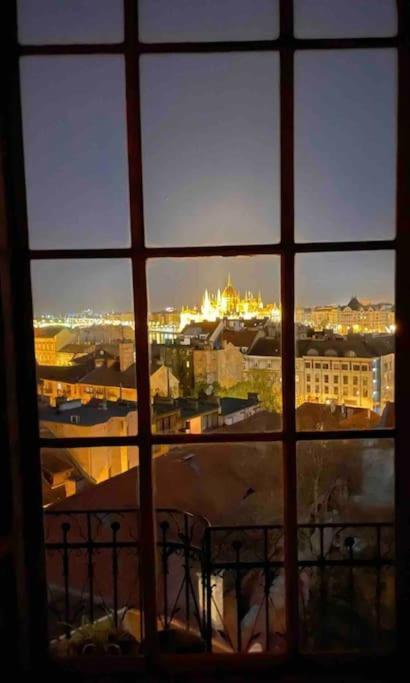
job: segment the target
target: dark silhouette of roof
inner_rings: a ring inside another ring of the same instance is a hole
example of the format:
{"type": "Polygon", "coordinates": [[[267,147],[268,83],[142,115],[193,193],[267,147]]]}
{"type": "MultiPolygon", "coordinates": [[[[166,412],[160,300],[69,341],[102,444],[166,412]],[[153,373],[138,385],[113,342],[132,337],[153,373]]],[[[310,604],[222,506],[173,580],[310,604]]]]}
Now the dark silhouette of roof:
{"type": "Polygon", "coordinates": [[[79,416],[80,421],[78,426],[90,426],[104,423],[114,417],[125,417],[131,412],[136,410],[136,403],[129,401],[102,401],[93,397],[88,403],[80,405],[73,405],[72,409],[65,405],[64,410],[60,410],[47,404],[39,404],[39,419],[43,422],[50,422],[71,424],[71,419],[74,415],[79,416]]]}
{"type": "Polygon", "coordinates": [[[260,330],[244,329],[238,330],[224,329],[222,336],[222,341],[225,341],[237,347],[242,348],[244,347],[248,349],[253,343],[258,334],[260,334],[260,330]]]}
{"type": "Polygon", "coordinates": [[[276,357],[281,355],[280,346],[280,337],[262,337],[255,342],[250,350],[248,355],[255,356],[271,356],[276,357]]]}
{"type": "Polygon", "coordinates": [[[394,352],[394,335],[349,335],[344,338],[331,337],[324,339],[301,339],[296,341],[297,357],[308,356],[309,352],[316,351],[319,356],[328,356],[343,357],[351,355],[361,358],[374,358],[389,354],[394,352]]]}
{"type": "Polygon", "coordinates": [[[347,306],[353,310],[354,311],[358,311],[363,308],[363,304],[358,300],[356,296],[352,296],[352,297],[348,303],[347,306]]]}
{"type": "Polygon", "coordinates": [[[223,416],[231,414],[238,411],[246,409],[246,408],[256,406],[260,404],[259,398],[255,395],[247,398],[221,397],[220,400],[221,413],[223,416]]]}
{"type": "Polygon", "coordinates": [[[83,363],[70,366],[57,366],[37,365],[37,375],[39,379],[46,380],[51,380],[70,383],[78,382],[85,375],[90,372],[94,364],[92,360],[85,363],[83,363]]]}
{"type": "Polygon", "coordinates": [[[62,353],[71,353],[75,354],[79,353],[84,354],[88,354],[90,351],[90,344],[70,343],[62,347],[59,352],[62,353]]]}
{"type": "Polygon", "coordinates": [[[66,329],[68,330],[69,328],[62,326],[46,326],[48,327],[35,328],[34,331],[35,337],[40,338],[50,338],[54,337],[63,330],[66,329]]]}

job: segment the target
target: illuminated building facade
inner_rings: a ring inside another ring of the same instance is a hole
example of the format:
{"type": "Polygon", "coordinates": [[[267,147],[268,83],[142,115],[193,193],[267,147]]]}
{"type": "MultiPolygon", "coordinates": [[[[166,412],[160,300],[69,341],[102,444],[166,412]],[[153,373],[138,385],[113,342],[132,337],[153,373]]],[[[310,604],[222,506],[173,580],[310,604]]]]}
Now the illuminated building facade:
{"type": "Polygon", "coordinates": [[[58,354],[61,349],[70,342],[72,341],[73,337],[72,333],[68,328],[60,326],[49,326],[42,328],[35,328],[35,339],[35,354],[36,362],[40,365],[57,365],[58,354]]]}
{"type": "Polygon", "coordinates": [[[204,320],[213,321],[224,318],[233,319],[237,318],[248,319],[258,318],[259,319],[269,318],[275,322],[279,322],[281,318],[280,305],[274,303],[264,304],[260,292],[256,295],[251,291],[246,291],[243,296],[235,288],[232,283],[230,275],[228,275],[227,281],[223,290],[218,289],[216,293],[211,293],[206,289],[203,296],[200,308],[182,308],[180,316],[180,329],[182,329],[190,322],[200,322],[204,320]]]}
{"type": "Polygon", "coordinates": [[[311,308],[298,308],[296,312],[296,322],[312,327],[316,330],[329,329],[343,335],[350,333],[393,333],[395,328],[395,316],[394,307],[388,303],[363,303],[353,296],[346,306],[319,306],[311,308]]]}

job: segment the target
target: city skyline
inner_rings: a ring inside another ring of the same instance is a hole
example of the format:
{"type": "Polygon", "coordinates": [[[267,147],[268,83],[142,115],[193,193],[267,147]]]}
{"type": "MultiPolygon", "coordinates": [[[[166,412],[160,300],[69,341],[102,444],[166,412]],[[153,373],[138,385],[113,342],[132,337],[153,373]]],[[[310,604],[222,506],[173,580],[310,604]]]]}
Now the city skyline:
{"type": "MultiPolygon", "coordinates": [[[[167,308],[200,305],[205,288],[212,291],[223,288],[229,272],[235,284],[242,293],[248,290],[261,293],[264,300],[280,302],[279,257],[268,256],[223,258],[219,257],[176,259],[153,259],[149,261],[147,271],[149,310],[153,311],[167,308]]],[[[32,266],[33,304],[35,317],[45,314],[66,314],[90,309],[96,312],[129,311],[133,309],[131,263],[125,259],[99,259],[93,260],[83,259],[79,260],[33,261],[32,266]]],[[[354,294],[360,299],[394,304],[394,257],[392,252],[374,252],[306,254],[296,257],[296,306],[345,305],[354,294]]]]}

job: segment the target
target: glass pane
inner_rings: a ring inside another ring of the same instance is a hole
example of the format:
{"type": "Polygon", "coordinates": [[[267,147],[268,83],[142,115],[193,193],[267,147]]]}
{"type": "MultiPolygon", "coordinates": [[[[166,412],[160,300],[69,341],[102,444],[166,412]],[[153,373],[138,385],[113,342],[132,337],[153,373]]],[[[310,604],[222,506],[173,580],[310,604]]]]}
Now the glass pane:
{"type": "Polygon", "coordinates": [[[394,426],[394,366],[395,358],[394,257],[393,251],[313,254],[298,256],[296,260],[296,419],[299,430],[365,429],[394,426]]]}
{"type": "Polygon", "coordinates": [[[370,650],[392,648],[394,643],[394,443],[391,439],[299,442],[297,449],[301,640],[303,650],[370,650]]]}
{"type": "Polygon", "coordinates": [[[213,431],[234,432],[270,431],[280,429],[282,404],[281,388],[280,293],[279,258],[259,256],[250,258],[156,259],[148,263],[149,325],[154,430],[159,433],[185,432],[198,433],[213,431]]]}
{"type": "MultiPolygon", "coordinates": [[[[135,433],[137,428],[134,324],[131,269],[129,260],[111,260],[51,261],[36,261],[32,263],[32,276],[40,429],[43,437],[84,437],[122,436],[135,433]]],[[[91,476],[98,481],[106,476],[105,466],[97,472],[93,470],[91,476]]]]}
{"type": "Polygon", "coordinates": [[[127,151],[126,144],[125,92],[123,58],[119,56],[24,57],[20,63],[27,200],[30,246],[36,249],[128,247],[130,242],[127,151]]]}
{"type": "Polygon", "coordinates": [[[295,221],[296,239],[300,241],[339,241],[383,239],[393,238],[395,232],[397,75],[395,50],[344,50],[328,52],[321,51],[297,53],[295,64],[295,221]]]}
{"type": "Polygon", "coordinates": [[[160,446],[154,449],[154,470],[156,490],[158,555],[157,571],[160,644],[163,651],[181,653],[209,651],[223,653],[272,651],[279,654],[286,649],[286,625],[283,557],[283,496],[281,444],[248,443],[226,444],[215,445],[160,446]]]}
{"type": "Polygon", "coordinates": [[[123,3],[117,0],[17,0],[18,14],[18,34],[20,43],[25,44],[114,43],[123,41],[123,3]]]}
{"type": "Polygon", "coordinates": [[[397,13],[396,2],[391,0],[294,0],[295,16],[295,36],[302,38],[331,38],[381,36],[393,36],[397,31],[397,13]]]}
{"type": "Polygon", "coordinates": [[[207,41],[262,40],[277,38],[279,31],[279,0],[202,0],[198,2],[187,0],[139,0],[139,28],[141,42],[184,42],[207,41]]]}
{"type": "Polygon", "coordinates": [[[152,246],[267,243],[279,240],[280,212],[279,181],[279,83],[277,55],[258,53],[239,54],[145,56],[141,62],[142,133],[144,206],[147,241],[152,246]]]}
{"type": "Polygon", "coordinates": [[[112,473],[111,478],[99,484],[89,475],[88,464],[91,458],[96,463],[121,461],[124,457],[119,448],[98,447],[100,448],[42,449],[43,494],[46,568],[48,589],[48,618],[50,651],[53,655],[64,656],[95,655],[138,655],[143,641],[141,591],[139,567],[138,450],[132,446],[126,450],[132,469],[117,477],[112,473]]]}

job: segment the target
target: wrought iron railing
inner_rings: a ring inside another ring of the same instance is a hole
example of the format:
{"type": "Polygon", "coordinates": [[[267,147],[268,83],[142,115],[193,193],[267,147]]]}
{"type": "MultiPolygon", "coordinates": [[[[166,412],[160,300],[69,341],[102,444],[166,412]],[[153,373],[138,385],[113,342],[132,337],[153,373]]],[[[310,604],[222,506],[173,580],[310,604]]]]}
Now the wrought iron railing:
{"type": "MultiPolygon", "coordinates": [[[[213,526],[203,517],[173,509],[157,509],[157,583],[158,627],[163,632],[188,633],[197,650],[241,652],[267,651],[280,653],[286,649],[286,619],[284,577],[284,543],[283,526],[277,525],[213,526]]],[[[392,523],[313,523],[299,525],[299,586],[294,587],[300,594],[300,643],[304,649],[379,649],[390,646],[394,625],[392,590],[393,580],[394,535],[392,523]]],[[[132,614],[132,620],[127,622],[138,642],[143,643],[143,599],[139,578],[139,515],[136,509],[103,510],[45,511],[45,525],[51,638],[70,638],[82,623],[108,619],[118,629],[132,614]]]]}

